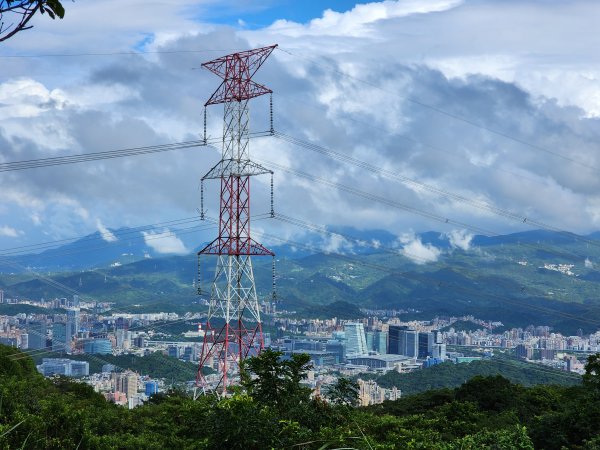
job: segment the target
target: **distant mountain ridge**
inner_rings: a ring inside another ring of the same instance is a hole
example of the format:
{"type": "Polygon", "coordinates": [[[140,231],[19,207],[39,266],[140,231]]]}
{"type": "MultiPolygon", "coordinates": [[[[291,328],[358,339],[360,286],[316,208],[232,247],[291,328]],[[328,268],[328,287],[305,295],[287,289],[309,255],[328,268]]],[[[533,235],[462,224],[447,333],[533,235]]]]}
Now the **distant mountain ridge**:
{"type": "MultiPolygon", "coordinates": [[[[30,253],[11,256],[10,252],[0,260],[0,273],[23,273],[29,268],[47,271],[58,271],[83,270],[95,267],[104,267],[127,264],[149,258],[169,257],[169,253],[161,253],[147,243],[142,233],[149,231],[125,227],[108,231],[117,239],[108,238],[106,233],[95,232],[74,241],[35,253],[30,253]]],[[[557,245],[574,244],[581,240],[595,240],[600,238],[600,231],[584,236],[579,236],[566,233],[541,230],[533,230],[497,236],[473,235],[470,239],[469,246],[482,247],[511,244],[550,244],[557,245]]],[[[351,236],[354,240],[366,243],[364,246],[350,243],[343,250],[356,254],[366,254],[377,253],[380,246],[383,250],[400,247],[399,237],[385,230],[360,230],[350,227],[336,227],[331,230],[343,236],[351,236]]],[[[429,231],[414,235],[425,245],[431,245],[441,250],[453,249],[452,241],[446,232],[429,231]]],[[[287,244],[270,247],[278,257],[300,259],[315,253],[305,248],[297,248],[287,244]]],[[[191,253],[195,253],[208,242],[197,242],[199,233],[194,234],[187,232],[180,236],[191,253]]],[[[306,243],[317,249],[321,243],[320,238],[313,235],[305,238],[306,243]]],[[[156,235],[149,239],[160,239],[156,235]]]]}
{"type": "MultiPolygon", "coordinates": [[[[440,249],[436,258],[425,263],[401,252],[401,243],[390,233],[344,229],[338,231],[373,245],[343,246],[343,252],[310,252],[305,248],[319,248],[319,243],[313,235],[313,244],[297,249],[289,245],[270,247],[276,254],[277,294],[283,309],[320,315],[331,314],[338,309],[339,317],[347,317],[348,303],[362,308],[407,310],[415,318],[471,314],[483,319],[503,321],[507,326],[525,326],[532,323],[549,325],[571,334],[581,328],[586,331],[596,331],[600,326],[600,244],[591,241],[589,236],[579,238],[561,233],[534,231],[494,237],[474,236],[466,247],[463,235],[462,248],[453,247],[447,233],[429,232],[410,237],[440,249]]],[[[38,273],[54,272],[52,279],[90,298],[102,301],[112,301],[132,311],[198,310],[200,304],[197,293],[197,247],[184,255],[164,255],[157,252],[136,231],[114,230],[119,241],[105,242],[98,233],[40,254],[15,257],[24,265],[35,267],[38,273]],[[126,241],[123,236],[136,237],[126,241]]],[[[4,262],[4,275],[0,275],[0,285],[7,296],[36,299],[66,296],[62,289],[25,270],[13,276],[6,274],[16,271],[4,262]]],[[[255,279],[260,300],[270,300],[272,275],[270,258],[253,258],[255,279]]],[[[201,257],[201,282],[204,292],[208,292],[215,265],[214,257],[201,257]]],[[[191,249],[189,242],[197,238],[197,234],[190,234],[185,245],[191,249]]]]}

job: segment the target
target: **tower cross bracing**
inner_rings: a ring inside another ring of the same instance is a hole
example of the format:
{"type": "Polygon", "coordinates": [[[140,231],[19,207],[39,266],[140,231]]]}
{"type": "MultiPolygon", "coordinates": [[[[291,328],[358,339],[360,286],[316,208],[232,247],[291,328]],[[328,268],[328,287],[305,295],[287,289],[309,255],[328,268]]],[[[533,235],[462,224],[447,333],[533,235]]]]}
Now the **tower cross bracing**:
{"type": "Polygon", "coordinates": [[[215,255],[217,260],[210,292],[209,306],[198,370],[197,385],[205,391],[224,393],[239,375],[240,362],[247,357],[259,353],[264,344],[260,309],[255,284],[251,256],[275,256],[272,252],[251,237],[250,214],[251,195],[250,184],[251,176],[273,173],[251,160],[249,154],[249,100],[273,91],[253,81],[252,77],[275,48],[274,45],[227,55],[201,65],[222,78],[222,82],[204,106],[224,103],[222,154],[221,160],[202,178],[202,182],[211,179],[220,179],[219,226],[218,236],[198,253],[199,261],[202,255],[215,255]],[[212,377],[204,376],[205,367],[217,370],[217,375],[212,377]]]}

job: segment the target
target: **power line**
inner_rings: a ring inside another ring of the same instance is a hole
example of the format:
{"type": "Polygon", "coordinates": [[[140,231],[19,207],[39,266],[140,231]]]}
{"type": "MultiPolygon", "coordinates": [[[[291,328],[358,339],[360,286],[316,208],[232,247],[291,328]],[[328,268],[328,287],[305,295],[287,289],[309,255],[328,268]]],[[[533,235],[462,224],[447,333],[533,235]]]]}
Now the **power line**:
{"type": "MultiPolygon", "coordinates": [[[[212,147],[223,140],[220,138],[212,138],[205,140],[198,140],[141,147],[137,147],[115,150],[62,156],[46,158],[41,158],[4,163],[0,163],[0,172],[6,172],[53,166],[101,160],[149,154],[177,150],[198,147],[208,146],[212,147]]],[[[271,132],[257,132],[249,134],[251,138],[270,136],[271,132]]]]}
{"type": "Polygon", "coordinates": [[[152,54],[186,54],[224,52],[239,51],[236,49],[199,49],[197,50],[167,50],[145,51],[96,52],[80,53],[66,53],[44,54],[26,54],[4,55],[0,55],[0,58],[12,58],[16,59],[25,58],[47,58],[62,57],[107,56],[138,56],[152,54]]]}
{"type": "Polygon", "coordinates": [[[600,171],[600,168],[571,157],[530,142],[494,128],[484,125],[473,120],[427,103],[413,97],[400,95],[397,91],[388,90],[376,83],[356,77],[338,69],[325,65],[321,61],[294,53],[286,49],[279,47],[276,49],[292,56],[303,59],[333,72],[338,75],[351,79],[377,89],[381,91],[404,99],[409,102],[444,116],[503,138],[535,150],[540,151],[590,170],[600,171]]]}
{"type": "Polygon", "coordinates": [[[328,149],[319,145],[275,131],[274,136],[279,139],[292,144],[361,168],[393,180],[398,181],[429,192],[484,210],[520,223],[531,225],[539,228],[558,233],[578,241],[598,246],[600,243],[548,224],[510,211],[482,201],[466,197],[419,181],[402,175],[393,171],[381,168],[348,155],[328,149]]]}
{"type": "MultiPolygon", "coordinates": [[[[355,259],[342,254],[330,252],[338,257],[352,261],[353,263],[369,267],[413,280],[414,281],[434,283],[438,288],[443,287],[457,289],[452,284],[444,282],[424,276],[409,272],[401,272],[395,269],[355,259]]],[[[597,325],[599,321],[594,321],[570,314],[548,308],[540,307],[535,306],[512,301],[504,297],[492,294],[487,294],[486,296],[496,298],[506,303],[512,304],[542,312],[546,312],[587,323],[597,325]]],[[[322,226],[311,224],[286,216],[281,217],[275,216],[280,220],[314,231],[322,227],[322,226]]],[[[302,248],[306,248],[314,250],[313,246],[303,244],[263,233],[259,233],[265,236],[268,236],[280,241],[302,248]]],[[[160,324],[166,326],[173,323],[189,320],[188,318],[184,318],[160,324]]],[[[462,287],[461,291],[471,293],[476,293],[472,290],[462,287]]],[[[346,238],[356,240],[356,238],[350,238],[346,235],[341,235],[346,238]]],[[[146,328],[152,325],[146,325],[139,328],[146,328]]],[[[477,295],[482,295],[478,291],[477,295]]],[[[212,222],[216,219],[210,219],[212,222]]],[[[332,233],[339,235],[341,233],[332,233]]]]}
{"type": "MultiPolygon", "coordinates": [[[[525,217],[480,201],[470,199],[460,195],[452,193],[375,166],[347,155],[336,152],[317,145],[276,131],[275,136],[280,139],[293,144],[357,166],[362,168],[402,182],[408,183],[414,186],[494,213],[523,223],[529,223],[545,229],[562,233],[574,239],[594,245],[599,245],[597,242],[584,238],[536,220],[525,217]]],[[[67,164],[159,152],[204,145],[204,141],[192,141],[186,142],[146,147],[141,147],[111,151],[51,158],[47,158],[0,164],[0,171],[20,170],[46,166],[67,164]]],[[[445,223],[452,223],[485,234],[499,235],[496,233],[428,213],[404,204],[403,209],[408,210],[445,223]]],[[[272,135],[271,131],[255,133],[252,137],[263,137],[272,135]]],[[[343,190],[355,190],[350,187],[338,185],[343,190]]],[[[296,171],[297,175],[307,177],[307,174],[296,171]]],[[[293,171],[290,167],[282,170],[293,171]]],[[[218,142],[217,138],[210,141],[218,142]]]]}
{"type": "MultiPolygon", "coordinates": [[[[369,192],[360,190],[351,186],[339,183],[298,170],[272,162],[261,160],[256,160],[268,168],[272,167],[278,170],[292,174],[339,190],[345,192],[394,208],[406,211],[410,213],[448,225],[455,225],[470,231],[487,236],[502,236],[498,232],[473,225],[463,222],[403,203],[373,194],[369,192]]],[[[585,258],[583,256],[563,251],[558,252],[554,250],[541,247],[537,245],[524,242],[519,245],[537,250],[541,250],[562,257],[567,257],[578,259],[585,258]]],[[[579,238],[586,242],[596,246],[600,246],[600,242],[579,238]]]]}
{"type": "MultiPolygon", "coordinates": [[[[45,276],[37,272],[30,268],[25,267],[17,263],[0,257],[0,262],[4,262],[9,265],[22,269],[35,275],[35,278],[59,290],[61,290],[70,294],[78,295],[80,298],[85,299],[89,296],[56,280],[45,276]]],[[[213,228],[214,224],[209,225],[203,225],[196,227],[191,227],[186,231],[181,232],[178,234],[184,234],[194,232],[198,229],[200,230],[213,228]]],[[[270,213],[253,216],[258,221],[270,218],[270,213]]],[[[111,308],[111,312],[117,312],[128,313],[130,312],[123,307],[119,308],[111,308]]],[[[164,302],[164,300],[159,300],[155,302],[141,302],[145,307],[164,302]]],[[[175,233],[169,233],[169,235],[164,236],[154,236],[155,239],[160,239],[173,236],[175,233]]],[[[108,275],[97,269],[94,269],[94,271],[106,276],[115,277],[112,275],[108,275]]],[[[90,251],[90,249],[84,249],[80,251],[90,251]]],[[[215,219],[211,220],[216,223],[215,219]]]]}
{"type": "Polygon", "coordinates": [[[25,252],[34,252],[41,249],[54,248],[59,244],[71,243],[83,239],[96,241],[97,240],[106,240],[115,237],[119,240],[123,236],[128,234],[135,233],[159,227],[164,227],[185,224],[198,220],[197,216],[189,217],[151,224],[141,225],[123,230],[118,230],[103,232],[99,231],[98,237],[91,237],[94,235],[84,235],[68,238],[21,246],[7,248],[0,250],[0,256],[11,256],[25,252]]]}
{"type": "MultiPolygon", "coordinates": [[[[369,262],[336,252],[328,252],[309,244],[304,244],[286,239],[266,233],[261,233],[262,235],[294,246],[300,248],[328,253],[337,257],[362,266],[370,268],[421,283],[433,285],[436,289],[449,288],[456,292],[494,299],[502,304],[508,304],[561,317],[596,326],[600,326],[600,320],[594,320],[550,308],[519,302],[503,296],[489,292],[485,293],[467,288],[461,285],[454,284],[436,279],[429,276],[411,271],[401,271],[391,267],[369,262]]],[[[291,221],[281,218],[276,215],[276,219],[313,231],[321,225],[304,224],[298,219],[291,221]]],[[[334,233],[351,240],[358,241],[362,244],[376,248],[373,244],[352,238],[339,233],[334,233]]],[[[388,250],[394,252],[393,248],[388,250]]],[[[522,295],[522,291],[517,293],[522,295]]]]}

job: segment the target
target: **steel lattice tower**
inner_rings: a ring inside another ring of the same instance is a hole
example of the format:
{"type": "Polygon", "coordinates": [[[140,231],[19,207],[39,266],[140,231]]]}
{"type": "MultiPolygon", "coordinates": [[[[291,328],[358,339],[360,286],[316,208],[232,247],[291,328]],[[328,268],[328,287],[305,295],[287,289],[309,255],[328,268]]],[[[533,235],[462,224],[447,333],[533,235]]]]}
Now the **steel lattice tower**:
{"type": "MultiPolygon", "coordinates": [[[[255,82],[251,79],[277,45],[232,54],[201,64],[224,80],[204,106],[224,103],[222,158],[201,180],[216,179],[220,180],[219,236],[198,253],[200,279],[200,255],[214,255],[218,258],[210,293],[209,308],[197,377],[197,385],[205,391],[225,392],[239,372],[239,363],[248,356],[260,352],[264,345],[260,312],[251,260],[252,256],[275,256],[272,252],[250,237],[250,177],[262,174],[273,174],[269,170],[249,159],[249,99],[266,94],[272,94],[271,90],[255,82]],[[208,382],[201,370],[205,367],[218,367],[218,381],[208,382]],[[220,326],[214,326],[216,318],[220,326]]],[[[205,213],[201,210],[202,219],[205,213]]]]}

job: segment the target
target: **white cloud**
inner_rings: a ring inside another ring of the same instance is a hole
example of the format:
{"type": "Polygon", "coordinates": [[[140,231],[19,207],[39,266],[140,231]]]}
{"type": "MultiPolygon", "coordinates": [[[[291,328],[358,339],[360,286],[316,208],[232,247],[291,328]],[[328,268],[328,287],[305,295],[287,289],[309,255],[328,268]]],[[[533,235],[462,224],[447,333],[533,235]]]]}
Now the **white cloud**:
{"type": "Polygon", "coordinates": [[[60,89],[48,90],[41,82],[28,78],[18,78],[0,84],[0,119],[4,120],[15,117],[28,118],[36,117],[49,108],[56,107],[60,109],[64,105],[65,99],[64,93],[60,89]]]}
{"type": "Polygon", "coordinates": [[[452,247],[461,249],[465,251],[469,251],[471,242],[474,236],[465,230],[452,230],[446,234],[452,247]]]}
{"type": "Polygon", "coordinates": [[[409,0],[395,1],[387,0],[380,2],[374,2],[356,5],[352,10],[340,13],[329,9],[325,10],[322,17],[311,20],[306,26],[285,20],[278,20],[270,27],[271,31],[293,36],[298,36],[303,34],[347,36],[357,37],[369,34],[372,30],[371,26],[378,21],[408,16],[416,14],[422,14],[447,10],[462,4],[462,0],[409,0]]]}
{"type": "Polygon", "coordinates": [[[424,244],[419,237],[412,233],[405,233],[399,237],[399,241],[402,245],[401,254],[410,259],[417,264],[424,264],[437,261],[441,253],[441,250],[430,244],[424,244]]]}
{"type": "Polygon", "coordinates": [[[146,245],[147,245],[160,254],[185,254],[189,252],[185,247],[184,243],[172,232],[165,228],[162,232],[142,232],[146,245]]]}
{"type": "Polygon", "coordinates": [[[35,213],[31,213],[30,216],[31,220],[34,225],[38,226],[42,224],[42,220],[39,214],[34,212],[35,213]]]}
{"type": "MultiPolygon", "coordinates": [[[[61,58],[11,59],[0,72],[0,143],[3,162],[197,139],[202,129],[201,106],[218,85],[218,78],[196,69],[201,62],[236,49],[277,42],[294,56],[276,50],[255,77],[274,91],[276,129],[450,192],[564,229],[589,233],[600,226],[600,180],[595,172],[481,130],[407,100],[411,98],[501,132],[600,167],[600,121],[588,118],[600,111],[600,72],[589,55],[599,44],[600,2],[556,2],[547,5],[532,1],[385,1],[359,5],[345,13],[328,12],[304,25],[281,21],[265,29],[204,28],[197,34],[202,9],[219,2],[184,0],[177,5],[154,5],[156,9],[140,8],[143,0],[131,0],[114,20],[105,20],[117,0],[69,3],[65,21],[38,20],[34,28],[5,43],[0,52],[41,53],[39,41],[47,53],[114,52],[145,49],[180,53],[61,58]],[[587,39],[569,39],[575,26],[587,39]],[[566,7],[574,20],[564,21],[566,7]],[[223,53],[200,51],[222,48],[223,53]]],[[[212,149],[193,149],[159,154],[8,173],[0,196],[7,210],[2,217],[36,243],[44,230],[57,238],[85,234],[98,227],[96,216],[111,224],[145,224],[186,217],[199,206],[198,179],[218,160],[219,152],[212,149]],[[13,217],[23,217],[23,223],[12,222],[13,217]]],[[[456,248],[470,248],[470,235],[410,212],[411,207],[499,233],[528,229],[530,225],[500,217],[464,202],[371,173],[272,138],[251,141],[251,157],[287,166],[409,207],[397,208],[282,171],[275,172],[275,210],[326,226],[352,226],[361,230],[384,229],[395,234],[408,229],[446,232],[456,248]]],[[[268,210],[268,179],[253,182],[253,214],[268,210]]],[[[252,132],[268,123],[267,97],[251,101],[252,132]]],[[[413,238],[404,248],[434,261],[440,250],[413,238]]],[[[265,222],[265,231],[293,240],[303,233],[298,228],[265,222]]],[[[218,185],[205,184],[205,208],[217,214],[218,185]]],[[[209,108],[209,134],[220,137],[222,108],[209,108]]],[[[344,251],[349,246],[342,238],[329,238],[325,244],[327,251],[344,251]]],[[[175,238],[170,249],[184,251],[175,238]]],[[[168,244],[168,238],[148,240],[168,244]]]]}
{"type": "Polygon", "coordinates": [[[99,218],[98,220],[97,218],[96,225],[98,230],[101,234],[102,239],[106,241],[107,242],[114,242],[118,240],[116,236],[107,228],[103,225],[99,218]]]}
{"type": "Polygon", "coordinates": [[[4,236],[14,238],[19,236],[23,234],[23,232],[8,226],[0,226],[0,236],[4,236]]]}
{"type": "Polygon", "coordinates": [[[327,236],[323,245],[322,243],[322,248],[325,253],[342,253],[352,250],[352,243],[342,236],[337,234],[333,234],[327,236]]]}

